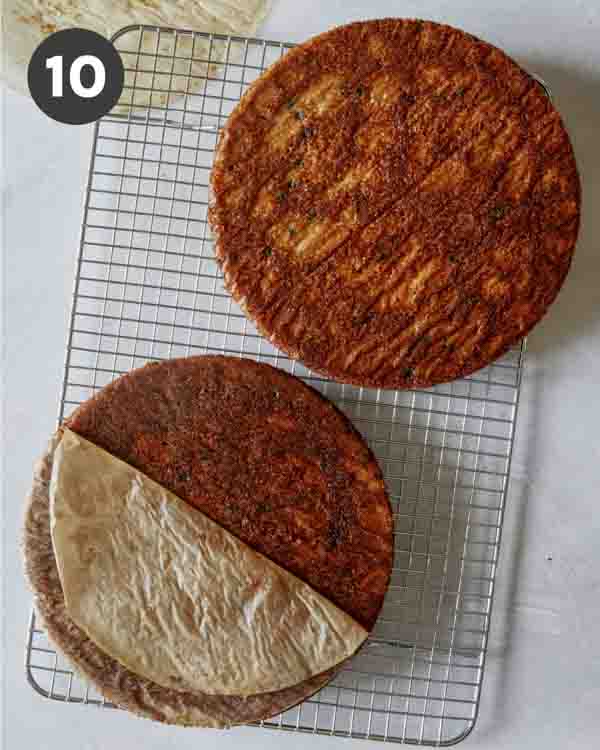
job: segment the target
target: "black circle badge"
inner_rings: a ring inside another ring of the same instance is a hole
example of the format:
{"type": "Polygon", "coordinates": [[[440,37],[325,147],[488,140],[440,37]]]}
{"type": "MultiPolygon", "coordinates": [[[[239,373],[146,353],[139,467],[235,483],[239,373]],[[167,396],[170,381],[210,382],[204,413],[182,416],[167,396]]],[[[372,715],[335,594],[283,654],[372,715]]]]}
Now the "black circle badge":
{"type": "Polygon", "coordinates": [[[51,118],[59,122],[70,124],[83,124],[92,122],[104,115],[116,104],[122,92],[124,83],[124,70],[122,60],[111,42],[96,32],[77,28],[56,32],[43,41],[34,52],[28,67],[28,84],[32,97],[40,109],[51,118]]]}

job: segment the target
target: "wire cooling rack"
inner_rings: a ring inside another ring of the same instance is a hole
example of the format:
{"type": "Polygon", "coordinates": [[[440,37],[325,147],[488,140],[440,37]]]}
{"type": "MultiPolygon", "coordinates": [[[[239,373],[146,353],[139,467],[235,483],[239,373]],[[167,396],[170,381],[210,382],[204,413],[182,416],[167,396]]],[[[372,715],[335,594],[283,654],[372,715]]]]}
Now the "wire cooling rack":
{"type": "MultiPolygon", "coordinates": [[[[437,746],[453,744],[467,736],[475,724],[481,690],[520,385],[523,347],[469,378],[425,390],[393,392],[350,387],[314,375],[264,341],[225,291],[207,226],[208,178],[219,129],[249,84],[292,44],[149,27],[130,27],[115,36],[126,67],[126,90],[117,110],[97,122],[85,206],[59,419],[118,375],[151,360],[208,352],[244,355],[276,365],[299,376],[337,403],[366,438],[383,468],[393,504],[395,524],[395,565],[384,607],[368,643],[329,685],[308,701],[261,725],[290,730],[437,746]]],[[[109,706],[53,648],[32,614],[26,649],[26,674],[36,692],[58,701],[109,706]]]]}

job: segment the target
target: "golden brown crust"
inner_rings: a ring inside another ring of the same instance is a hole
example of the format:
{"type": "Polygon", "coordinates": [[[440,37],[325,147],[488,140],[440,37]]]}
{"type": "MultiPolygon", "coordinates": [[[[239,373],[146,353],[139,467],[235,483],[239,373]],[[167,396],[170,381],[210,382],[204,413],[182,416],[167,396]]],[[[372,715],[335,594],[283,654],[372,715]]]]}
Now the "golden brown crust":
{"type": "MultiPolygon", "coordinates": [[[[194,504],[252,546],[305,579],[368,628],[372,627],[382,604],[392,566],[392,512],[375,459],[345,417],[324,398],[296,378],[265,364],[230,357],[206,356],[155,363],[122,376],[79,407],[67,422],[71,429],[137,467],[175,493],[194,504]]],[[[52,641],[109,700],[141,716],[163,722],[199,726],[224,727],[269,718],[310,697],[333,677],[338,667],[285,690],[248,697],[196,695],[163,688],[136,675],[102,652],[68,617],[53,552],[50,531],[49,486],[56,436],[37,468],[26,516],[24,539],[25,566],[38,611],[52,641]]]]}
{"type": "Polygon", "coordinates": [[[25,571],[35,597],[35,606],[50,639],[69,659],[78,673],[91,682],[110,701],[142,717],[170,724],[219,728],[266,719],[285,710],[307,698],[326,684],[335,674],[335,668],[298,685],[281,691],[248,697],[200,695],[177,691],[160,686],[133,673],[99,649],[68,617],[53,550],[50,531],[49,488],[53,455],[59,436],[55,436],[48,449],[37,465],[25,518],[24,541],[25,571]]]}
{"type": "Polygon", "coordinates": [[[70,429],[135,467],[179,497],[189,502],[253,548],[304,580],[370,631],[381,609],[392,566],[392,515],[381,472],[372,454],[346,418],[322,396],[295,377],[267,365],[250,360],[219,356],[199,356],[149,365],[122,376],[79,407],[66,423],[70,429]]]}
{"type": "Polygon", "coordinates": [[[213,199],[209,217],[216,236],[216,251],[230,291],[269,340],[313,370],[345,382],[376,387],[422,387],[470,374],[499,357],[537,324],[560,289],[570,265],[579,226],[580,186],[572,148],[561,118],[538,83],[500,50],[460,30],[430,22],[389,19],[350,24],[327,32],[290,51],[255,82],[230,117],[220,139],[211,179],[213,199]]]}

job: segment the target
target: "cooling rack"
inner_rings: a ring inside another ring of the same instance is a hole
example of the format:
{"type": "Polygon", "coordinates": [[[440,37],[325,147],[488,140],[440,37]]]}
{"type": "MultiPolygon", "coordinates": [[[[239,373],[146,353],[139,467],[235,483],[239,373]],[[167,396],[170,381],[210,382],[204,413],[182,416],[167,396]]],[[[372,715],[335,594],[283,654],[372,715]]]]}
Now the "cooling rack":
{"type": "MultiPolygon", "coordinates": [[[[287,730],[437,746],[454,744],[468,735],[476,720],[482,683],[519,394],[524,346],[467,379],[423,390],[393,392],[342,385],[316,376],[284,355],[262,338],[225,291],[207,226],[208,178],[219,129],[249,84],[292,44],[152,27],[122,29],[114,38],[126,68],[126,88],[119,107],[96,124],[85,204],[59,419],[118,375],[148,361],[205,352],[221,352],[263,360],[298,375],[335,402],[346,413],[367,440],[381,464],[392,499],[395,524],[395,566],[382,613],[366,645],[326,688],[300,705],[260,725],[287,730]]],[[[111,706],[57,654],[32,613],[26,647],[26,673],[31,686],[42,695],[61,702],[111,706]]]]}

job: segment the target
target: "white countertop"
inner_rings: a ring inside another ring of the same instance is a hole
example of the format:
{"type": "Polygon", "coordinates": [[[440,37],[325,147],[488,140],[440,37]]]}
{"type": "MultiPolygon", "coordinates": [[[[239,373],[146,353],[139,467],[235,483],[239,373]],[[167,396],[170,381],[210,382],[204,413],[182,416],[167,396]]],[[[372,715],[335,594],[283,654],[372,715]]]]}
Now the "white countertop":
{"type": "MultiPolygon", "coordinates": [[[[361,18],[394,15],[429,18],[459,26],[498,45],[548,82],[572,136],[585,191],[583,224],[573,268],[557,303],[530,337],[488,663],[479,721],[467,744],[473,750],[589,749],[600,746],[600,285],[600,2],[596,0],[452,0],[341,2],[278,0],[262,36],[298,41],[338,23],[361,18]]],[[[49,120],[29,101],[8,91],[4,100],[5,173],[2,188],[4,209],[5,349],[4,545],[4,748],[79,750],[145,748],[266,748],[335,747],[376,748],[374,743],[239,728],[225,733],[157,726],[121,712],[58,704],[36,696],[25,681],[22,664],[30,600],[21,573],[19,538],[23,499],[29,488],[32,464],[54,427],[63,365],[68,315],[81,217],[81,205],[91,143],[91,127],[62,126],[49,120]]]]}

